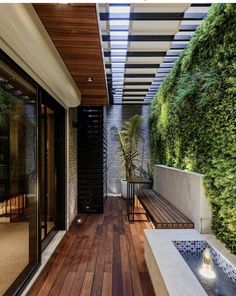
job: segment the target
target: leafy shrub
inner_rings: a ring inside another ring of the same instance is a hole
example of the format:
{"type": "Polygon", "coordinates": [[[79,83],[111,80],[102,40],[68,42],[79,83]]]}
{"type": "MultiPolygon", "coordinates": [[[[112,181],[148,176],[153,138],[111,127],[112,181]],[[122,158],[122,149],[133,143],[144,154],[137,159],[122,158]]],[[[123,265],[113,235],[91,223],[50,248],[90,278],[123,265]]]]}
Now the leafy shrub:
{"type": "Polygon", "coordinates": [[[212,228],[217,237],[224,241],[233,253],[236,253],[236,29],[236,4],[213,4],[207,18],[194,34],[188,47],[182,54],[171,72],[162,84],[152,104],[150,114],[152,157],[153,163],[157,163],[198,172],[205,174],[205,181],[206,193],[211,202],[213,215],[212,228]]]}

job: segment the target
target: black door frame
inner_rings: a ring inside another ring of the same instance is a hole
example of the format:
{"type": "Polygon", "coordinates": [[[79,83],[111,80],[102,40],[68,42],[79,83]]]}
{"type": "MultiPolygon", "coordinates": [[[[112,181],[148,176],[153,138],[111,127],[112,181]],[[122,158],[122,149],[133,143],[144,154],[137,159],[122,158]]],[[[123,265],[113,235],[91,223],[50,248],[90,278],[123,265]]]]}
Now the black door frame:
{"type": "MultiPolygon", "coordinates": [[[[47,92],[40,88],[39,103],[39,128],[40,140],[41,138],[41,128],[40,124],[41,112],[41,105],[44,104],[55,112],[54,114],[55,126],[55,146],[56,148],[54,157],[55,163],[55,184],[56,206],[56,228],[48,233],[48,234],[42,242],[41,246],[43,252],[48,245],[56,234],[58,230],[65,230],[65,182],[66,178],[65,169],[66,162],[65,147],[65,109],[50,96],[47,92]]],[[[39,153],[40,163],[42,154],[41,151],[41,146],[39,153]]],[[[40,176],[41,181],[42,176],[40,176]]],[[[40,204],[42,201],[40,199],[40,204]]],[[[41,232],[40,235],[41,238],[41,232]]]]}

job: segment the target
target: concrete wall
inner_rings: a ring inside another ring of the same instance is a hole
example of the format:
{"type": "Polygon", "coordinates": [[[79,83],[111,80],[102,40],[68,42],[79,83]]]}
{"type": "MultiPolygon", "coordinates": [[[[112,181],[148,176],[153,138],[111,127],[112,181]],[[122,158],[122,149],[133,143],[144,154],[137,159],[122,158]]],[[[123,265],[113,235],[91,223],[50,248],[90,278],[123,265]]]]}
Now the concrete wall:
{"type": "Polygon", "coordinates": [[[74,219],[77,214],[77,198],[78,192],[77,181],[78,183],[77,176],[77,128],[73,128],[73,120],[75,120],[77,115],[77,111],[76,108],[70,108],[67,112],[67,117],[68,115],[67,122],[67,229],[71,223],[74,219]]]}
{"type": "Polygon", "coordinates": [[[120,180],[125,177],[121,162],[119,141],[114,131],[115,125],[119,130],[122,126],[123,122],[127,120],[132,116],[136,114],[143,116],[143,122],[142,126],[143,132],[143,142],[144,143],[140,144],[139,151],[143,158],[140,155],[140,160],[144,169],[147,170],[147,167],[150,166],[150,153],[149,130],[148,116],[149,110],[149,105],[111,105],[106,107],[107,133],[107,161],[108,173],[107,171],[108,178],[107,183],[108,187],[107,190],[108,194],[120,194],[121,190],[121,185],[120,180]]]}
{"type": "Polygon", "coordinates": [[[195,229],[202,233],[211,233],[211,208],[209,204],[209,200],[205,197],[203,181],[203,175],[191,172],[188,172],[177,169],[164,166],[160,165],[154,165],[154,189],[159,193],[178,209],[190,219],[194,222],[195,229]]]}

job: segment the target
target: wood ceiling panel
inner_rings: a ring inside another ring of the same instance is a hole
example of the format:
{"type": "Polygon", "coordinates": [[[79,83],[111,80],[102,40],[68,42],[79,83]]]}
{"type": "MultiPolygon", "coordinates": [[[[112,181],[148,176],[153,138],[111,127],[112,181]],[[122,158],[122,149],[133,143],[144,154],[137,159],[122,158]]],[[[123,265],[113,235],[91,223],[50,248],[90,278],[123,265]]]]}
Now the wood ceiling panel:
{"type": "Polygon", "coordinates": [[[103,105],[108,103],[106,84],[103,61],[97,18],[96,8],[95,4],[69,4],[65,5],[61,4],[35,4],[33,5],[44,26],[73,78],[81,91],[82,99],[82,105],[103,105]],[[88,77],[92,77],[93,81],[89,83],[88,81],[88,77]]]}

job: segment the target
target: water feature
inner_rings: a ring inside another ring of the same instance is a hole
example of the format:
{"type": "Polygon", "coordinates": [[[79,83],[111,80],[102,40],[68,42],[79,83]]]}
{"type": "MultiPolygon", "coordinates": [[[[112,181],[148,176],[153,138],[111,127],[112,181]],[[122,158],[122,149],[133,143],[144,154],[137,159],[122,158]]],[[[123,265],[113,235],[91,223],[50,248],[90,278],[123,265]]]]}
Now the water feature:
{"type": "Polygon", "coordinates": [[[204,289],[209,296],[236,296],[236,271],[234,267],[221,256],[221,254],[214,249],[205,241],[173,241],[174,244],[204,289]]]}
{"type": "Polygon", "coordinates": [[[199,269],[199,273],[205,278],[212,279],[216,278],[216,274],[214,270],[213,269],[214,264],[213,261],[211,253],[209,248],[207,247],[203,252],[202,259],[202,263],[200,265],[199,269]]]}

